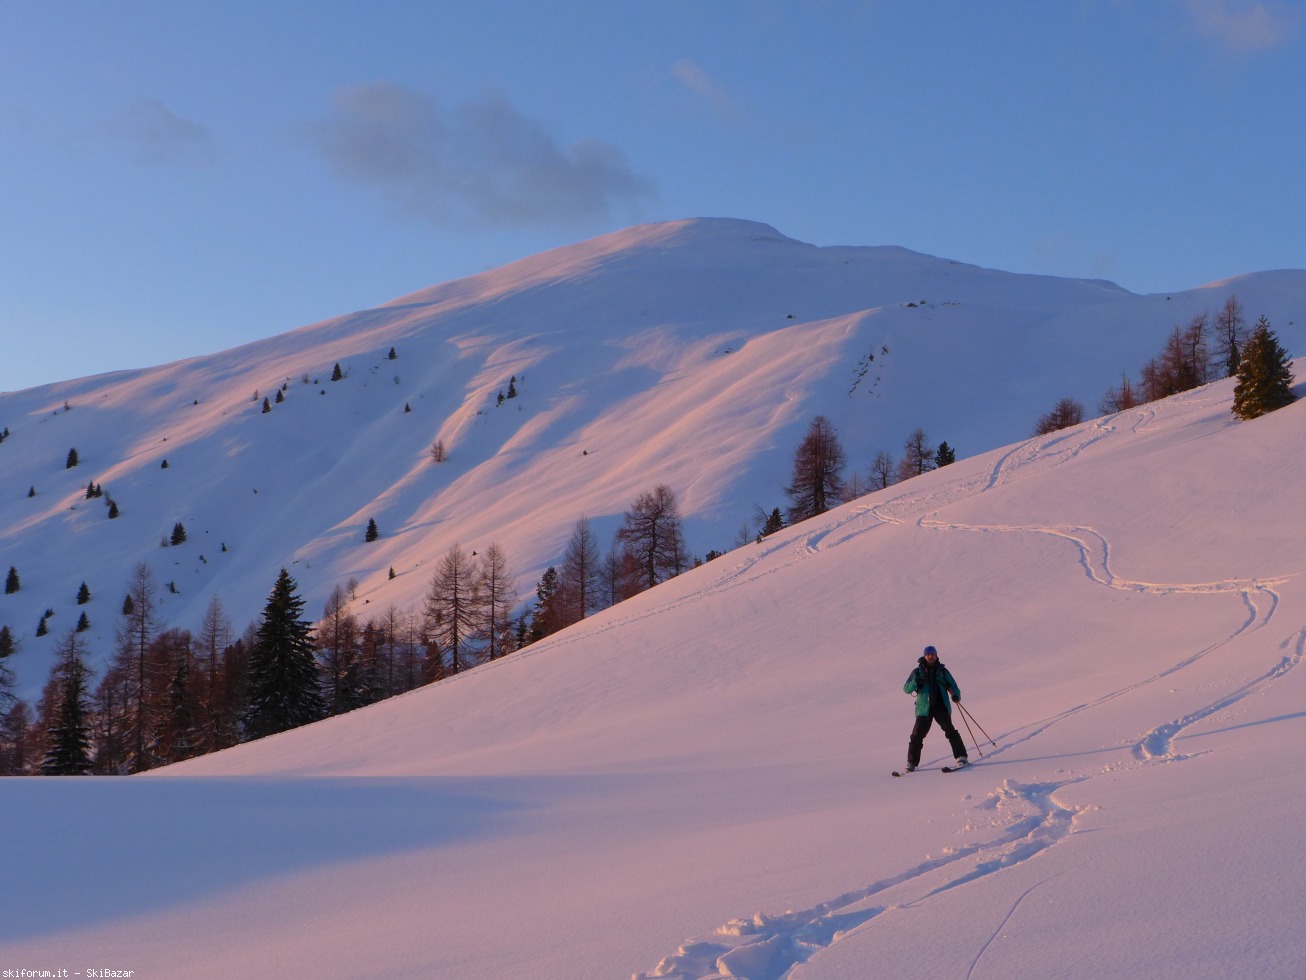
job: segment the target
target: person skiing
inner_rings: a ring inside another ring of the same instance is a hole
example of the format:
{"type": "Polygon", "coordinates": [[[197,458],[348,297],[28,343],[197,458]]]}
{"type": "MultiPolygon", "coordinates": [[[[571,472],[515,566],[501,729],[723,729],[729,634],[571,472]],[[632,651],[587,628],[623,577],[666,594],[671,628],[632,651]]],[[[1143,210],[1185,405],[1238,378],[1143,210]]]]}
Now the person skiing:
{"type": "Polygon", "coordinates": [[[904,685],[904,693],[915,694],[915,722],[909,741],[906,771],[914,771],[920,763],[923,742],[934,721],[938,722],[948,740],[958,767],[969,765],[964,742],[952,722],[950,701],[959,703],[961,699],[959,687],[946,667],[939,661],[936,648],[931,644],[924,648],[923,654],[904,685]]]}

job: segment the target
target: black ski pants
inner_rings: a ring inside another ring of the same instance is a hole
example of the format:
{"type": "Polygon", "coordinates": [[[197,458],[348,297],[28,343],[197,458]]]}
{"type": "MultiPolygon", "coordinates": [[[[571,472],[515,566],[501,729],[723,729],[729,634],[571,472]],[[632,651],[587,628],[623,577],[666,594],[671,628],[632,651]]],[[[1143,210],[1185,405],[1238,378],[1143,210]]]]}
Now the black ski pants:
{"type": "Polygon", "coordinates": [[[932,708],[932,715],[917,716],[909,741],[908,756],[908,766],[919,766],[924,738],[931,728],[933,722],[937,720],[947,739],[956,758],[966,757],[968,753],[963,740],[958,731],[952,723],[950,715],[946,707],[935,704],[932,708]]]}

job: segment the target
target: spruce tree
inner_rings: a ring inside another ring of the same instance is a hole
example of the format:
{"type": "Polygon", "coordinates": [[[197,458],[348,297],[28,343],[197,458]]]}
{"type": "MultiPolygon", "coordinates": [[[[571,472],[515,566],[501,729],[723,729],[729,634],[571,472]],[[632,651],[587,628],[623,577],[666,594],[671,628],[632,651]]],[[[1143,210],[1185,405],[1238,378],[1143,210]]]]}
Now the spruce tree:
{"type": "Polygon", "coordinates": [[[172,531],[170,539],[170,544],[174,547],[183,543],[187,540],[187,535],[184,526],[181,522],[176,522],[172,531]]]}
{"type": "Polygon", "coordinates": [[[296,582],[283,567],[269,597],[250,657],[248,671],[248,707],[245,722],[247,737],[253,739],[291,729],[322,718],[324,710],[319,684],[310,624],[302,619],[304,600],[298,595],[296,582]]]}
{"type": "Polygon", "coordinates": [[[66,460],[66,469],[70,469],[78,465],[79,461],[79,457],[76,448],[71,448],[68,453],[66,460]]]}
{"type": "Polygon", "coordinates": [[[343,373],[338,361],[334,366],[330,380],[334,382],[343,379],[343,373]]]}
{"type": "Polygon", "coordinates": [[[46,754],[40,768],[44,775],[79,775],[87,773],[91,766],[91,726],[88,696],[90,670],[85,663],[83,647],[76,633],[71,631],[62,643],[57,653],[58,659],[52,673],[54,700],[46,733],[46,754]]]}
{"type": "Polygon", "coordinates": [[[8,572],[5,585],[5,594],[12,594],[18,592],[21,587],[20,579],[15,566],[11,566],[8,572]]]}
{"type": "Polygon", "coordinates": [[[365,534],[365,542],[373,542],[379,539],[379,530],[374,518],[369,518],[365,534]]]}
{"type": "Polygon", "coordinates": [[[90,591],[86,583],[82,582],[78,590],[76,598],[77,604],[84,605],[89,602],[91,596],[90,591]]]}
{"type": "Polygon", "coordinates": [[[1244,347],[1238,367],[1232,411],[1239,419],[1249,420],[1286,406],[1296,400],[1292,389],[1293,378],[1287,353],[1279,343],[1266,318],[1262,315],[1244,347]]]}

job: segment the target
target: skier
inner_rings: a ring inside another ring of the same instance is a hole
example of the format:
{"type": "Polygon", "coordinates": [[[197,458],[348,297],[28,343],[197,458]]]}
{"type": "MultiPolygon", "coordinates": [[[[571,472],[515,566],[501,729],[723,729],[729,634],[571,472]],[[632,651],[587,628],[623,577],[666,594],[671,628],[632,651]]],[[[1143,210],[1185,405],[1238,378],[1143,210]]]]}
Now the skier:
{"type": "Polygon", "coordinates": [[[951,746],[958,767],[969,765],[965,744],[951,720],[951,708],[947,697],[958,704],[961,700],[959,688],[948,669],[939,661],[936,647],[930,645],[925,647],[921,658],[904,685],[904,692],[916,696],[915,721],[909,742],[906,772],[914,771],[920,763],[923,741],[933,722],[937,720],[951,746]]]}

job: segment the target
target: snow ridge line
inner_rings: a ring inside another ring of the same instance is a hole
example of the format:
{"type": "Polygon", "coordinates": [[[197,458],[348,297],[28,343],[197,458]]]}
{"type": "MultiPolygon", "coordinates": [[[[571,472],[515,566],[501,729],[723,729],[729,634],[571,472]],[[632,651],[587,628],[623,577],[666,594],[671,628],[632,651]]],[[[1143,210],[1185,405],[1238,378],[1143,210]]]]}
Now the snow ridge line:
{"type": "Polygon", "coordinates": [[[745,977],[749,980],[781,980],[793,969],[883,914],[914,906],[942,893],[1031,860],[1075,832],[1078,815],[1094,808],[1066,806],[1054,798],[1059,789],[1083,780],[1075,779],[1059,783],[1023,785],[1007,780],[977,808],[1001,812],[1011,810],[1002,833],[994,840],[952,848],[899,874],[801,911],[792,910],[774,917],[759,912],[750,919],[734,919],[718,928],[710,938],[684,941],[676,953],[664,958],[651,972],[632,973],[632,980],[705,980],[718,977],[745,977]],[[892,905],[870,904],[870,900],[892,888],[916,885],[924,891],[892,905]],[[938,872],[956,868],[949,880],[931,885],[938,872]]]}

